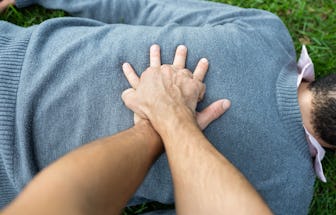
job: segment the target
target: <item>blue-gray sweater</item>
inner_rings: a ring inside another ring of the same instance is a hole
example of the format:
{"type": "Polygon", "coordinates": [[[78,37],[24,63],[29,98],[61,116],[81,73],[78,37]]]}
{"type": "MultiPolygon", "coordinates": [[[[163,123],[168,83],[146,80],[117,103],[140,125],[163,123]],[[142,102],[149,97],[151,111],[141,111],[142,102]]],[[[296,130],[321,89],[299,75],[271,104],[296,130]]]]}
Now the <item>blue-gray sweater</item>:
{"type": "MultiPolygon", "coordinates": [[[[182,1],[172,0],[17,0],[17,5],[22,7],[37,3],[48,8],[60,8],[79,18],[61,18],[48,20],[39,25],[27,28],[22,28],[0,20],[0,208],[8,204],[39,171],[58,158],[77,147],[98,138],[111,135],[132,126],[132,113],[124,106],[120,97],[122,91],[129,86],[121,70],[122,62],[130,62],[140,74],[149,64],[148,49],[154,43],[160,44],[162,49],[162,62],[168,64],[172,62],[176,45],[185,44],[189,49],[187,68],[194,69],[199,58],[206,57],[210,62],[210,68],[206,78],[207,92],[204,100],[199,105],[200,110],[219,98],[229,98],[233,105],[226,114],[207,128],[205,134],[218,150],[224,154],[250,181],[276,214],[306,214],[313,194],[314,174],[302,124],[297,98],[296,79],[296,57],[292,42],[287,30],[278,17],[268,12],[252,9],[244,9],[223,4],[188,0],[182,1]]],[[[129,204],[153,200],[168,203],[174,202],[172,183],[166,156],[162,155],[151,169],[144,182],[129,204]]]]}

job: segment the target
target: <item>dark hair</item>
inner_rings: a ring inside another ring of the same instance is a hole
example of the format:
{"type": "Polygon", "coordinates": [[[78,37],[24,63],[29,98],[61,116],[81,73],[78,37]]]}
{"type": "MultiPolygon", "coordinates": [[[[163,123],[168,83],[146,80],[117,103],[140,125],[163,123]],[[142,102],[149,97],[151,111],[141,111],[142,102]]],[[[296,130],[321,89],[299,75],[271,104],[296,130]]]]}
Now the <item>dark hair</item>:
{"type": "Polygon", "coordinates": [[[321,78],[317,79],[309,84],[308,89],[313,93],[312,106],[312,122],[313,128],[316,134],[323,140],[327,143],[336,146],[336,74],[331,74],[321,78]]]}

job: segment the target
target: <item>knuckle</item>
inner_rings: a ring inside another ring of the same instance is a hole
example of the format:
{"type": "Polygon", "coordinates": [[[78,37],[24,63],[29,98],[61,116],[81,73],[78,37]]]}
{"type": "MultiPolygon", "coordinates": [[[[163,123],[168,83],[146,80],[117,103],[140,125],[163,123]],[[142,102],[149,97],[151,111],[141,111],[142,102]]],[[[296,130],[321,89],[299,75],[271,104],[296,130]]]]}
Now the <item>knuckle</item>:
{"type": "Polygon", "coordinates": [[[149,67],[141,74],[153,72],[155,69],[156,68],[151,67],[149,67]]]}
{"type": "Polygon", "coordinates": [[[167,65],[168,64],[164,64],[162,65],[161,66],[161,70],[171,70],[171,66],[167,65]]]}
{"type": "Polygon", "coordinates": [[[166,73],[173,74],[174,72],[174,70],[172,66],[168,65],[162,65],[161,67],[161,71],[166,73]]]}
{"type": "Polygon", "coordinates": [[[140,79],[142,79],[148,76],[152,73],[156,71],[156,69],[152,67],[147,68],[140,76],[140,79]]]}
{"type": "Polygon", "coordinates": [[[192,78],[193,76],[192,72],[187,69],[183,69],[182,71],[184,75],[188,76],[188,77],[192,78]]]}

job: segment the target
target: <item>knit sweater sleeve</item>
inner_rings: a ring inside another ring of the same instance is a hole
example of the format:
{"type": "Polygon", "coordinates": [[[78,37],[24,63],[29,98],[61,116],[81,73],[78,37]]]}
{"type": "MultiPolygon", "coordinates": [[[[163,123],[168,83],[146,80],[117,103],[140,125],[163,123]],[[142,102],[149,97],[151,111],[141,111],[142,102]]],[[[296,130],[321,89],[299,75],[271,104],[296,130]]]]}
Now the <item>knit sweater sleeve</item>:
{"type": "Polygon", "coordinates": [[[34,4],[38,4],[46,8],[53,9],[60,9],[64,10],[73,16],[93,19],[107,23],[120,23],[136,25],[161,26],[173,23],[181,25],[195,26],[206,25],[214,25],[223,24],[236,11],[242,10],[240,8],[216,3],[208,4],[210,3],[205,1],[183,0],[148,0],[144,1],[132,0],[83,0],[79,1],[75,0],[17,0],[16,3],[18,7],[25,7],[34,4]]]}

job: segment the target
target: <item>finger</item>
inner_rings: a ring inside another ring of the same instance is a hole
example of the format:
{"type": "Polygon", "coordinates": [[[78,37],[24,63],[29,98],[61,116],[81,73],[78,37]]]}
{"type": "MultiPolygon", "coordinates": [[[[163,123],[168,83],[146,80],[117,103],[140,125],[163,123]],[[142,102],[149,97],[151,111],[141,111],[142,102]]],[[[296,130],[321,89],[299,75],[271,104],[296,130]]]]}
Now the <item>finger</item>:
{"type": "Polygon", "coordinates": [[[204,97],[206,90],[206,85],[204,84],[202,84],[201,90],[199,95],[198,102],[202,101],[204,97]]]}
{"type": "Polygon", "coordinates": [[[126,78],[132,87],[132,88],[136,89],[138,85],[140,80],[138,76],[130,64],[126,63],[124,63],[122,67],[124,74],[126,77],[126,78]]]}
{"type": "Polygon", "coordinates": [[[187,55],[187,47],[183,45],[181,45],[177,47],[175,55],[173,64],[177,69],[181,69],[185,68],[185,66],[187,55]]]}
{"type": "Polygon", "coordinates": [[[192,72],[187,69],[179,69],[177,74],[183,76],[190,77],[188,78],[193,79],[193,75],[192,72]]]}
{"type": "Polygon", "coordinates": [[[206,58],[202,58],[198,63],[198,65],[197,65],[193,74],[194,79],[196,79],[202,82],[203,82],[205,76],[208,69],[208,64],[209,66],[208,60],[206,58]]]}
{"type": "Polygon", "coordinates": [[[204,109],[203,111],[196,114],[197,116],[197,120],[199,127],[203,130],[212,122],[218,118],[226,112],[229,108],[231,104],[229,100],[225,99],[221,100],[219,100],[213,103],[204,109]]]}
{"type": "Polygon", "coordinates": [[[153,67],[160,67],[161,65],[160,48],[160,46],[156,44],[155,44],[151,46],[150,51],[150,66],[153,67]]]}
{"type": "Polygon", "coordinates": [[[133,88],[129,88],[124,91],[123,92],[121,96],[124,103],[126,107],[133,111],[134,113],[141,114],[141,112],[138,108],[136,104],[137,104],[136,92],[133,88]]]}
{"type": "Polygon", "coordinates": [[[135,116],[138,116],[134,118],[136,119],[135,120],[139,119],[137,117],[141,118],[142,119],[147,119],[147,118],[146,114],[142,111],[138,104],[139,104],[137,101],[136,92],[133,88],[129,88],[123,92],[121,96],[124,103],[127,108],[134,112],[135,116]]]}
{"type": "Polygon", "coordinates": [[[130,89],[125,89],[127,90],[123,91],[121,97],[123,101],[128,108],[131,108],[129,107],[131,100],[132,102],[133,96],[134,98],[135,90],[132,88],[128,88],[130,89]]]}

